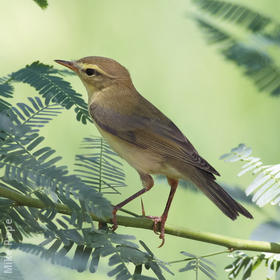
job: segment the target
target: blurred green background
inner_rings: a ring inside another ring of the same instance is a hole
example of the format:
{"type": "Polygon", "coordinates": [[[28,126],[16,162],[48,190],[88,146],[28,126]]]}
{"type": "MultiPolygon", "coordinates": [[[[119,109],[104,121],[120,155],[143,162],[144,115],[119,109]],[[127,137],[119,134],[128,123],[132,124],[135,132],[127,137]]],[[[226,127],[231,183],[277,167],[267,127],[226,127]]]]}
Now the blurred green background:
{"type": "MultiPolygon", "coordinates": [[[[176,123],[198,150],[222,175],[219,182],[226,182],[232,185],[238,184],[245,188],[252,177],[237,178],[238,164],[227,164],[219,160],[219,156],[242,142],[252,147],[255,155],[261,157],[266,164],[279,163],[279,140],[280,132],[277,126],[280,121],[279,108],[280,100],[258,92],[251,82],[245,78],[236,66],[223,60],[214,47],[207,46],[200,30],[188,15],[194,9],[190,1],[146,0],[139,1],[123,0],[116,1],[72,0],[49,1],[49,7],[42,11],[32,0],[8,1],[0,0],[0,24],[1,28],[0,51],[0,76],[3,76],[37,60],[55,66],[54,59],[76,59],[91,55],[105,56],[115,59],[128,68],[137,90],[154,104],[176,123]]],[[[176,195],[167,221],[168,225],[181,226],[203,231],[208,231],[247,239],[254,228],[265,218],[263,214],[251,208],[255,218],[252,222],[242,217],[233,223],[225,216],[205,197],[180,188],[176,195]]],[[[82,138],[89,135],[99,135],[93,124],[85,126],[76,121],[74,112],[65,112],[43,130],[50,146],[63,156],[63,163],[73,167],[74,157],[78,152],[82,138]]],[[[183,250],[198,255],[218,251],[223,248],[195,241],[167,236],[165,247],[158,249],[160,241],[152,232],[120,227],[117,232],[135,235],[145,241],[158,257],[166,262],[182,258],[179,252],[183,250]]],[[[98,276],[88,273],[80,273],[51,265],[29,255],[13,252],[17,264],[27,279],[106,279],[106,264],[99,269],[98,276]]],[[[143,198],[147,214],[160,215],[163,210],[169,190],[166,184],[160,182],[143,198]]],[[[141,183],[136,172],[130,167],[125,165],[128,187],[119,195],[109,197],[115,204],[140,189],[141,183]]],[[[252,1],[246,0],[241,3],[276,18],[279,16],[280,3],[273,1],[252,1]]],[[[223,256],[218,256],[211,259],[217,266],[218,279],[226,279],[223,269],[232,260],[223,256]]],[[[28,96],[33,94],[33,90],[26,85],[16,86],[17,101],[25,101],[28,96]]],[[[177,273],[182,264],[170,267],[177,276],[166,275],[167,279],[194,279],[193,272],[177,273]]],[[[86,96],[86,91],[78,78],[73,76],[68,79],[76,90],[86,96]]],[[[140,213],[140,199],[129,204],[126,208],[140,213]]],[[[263,271],[261,271],[253,279],[264,279],[263,271]]],[[[273,211],[267,207],[264,212],[273,211]]]]}

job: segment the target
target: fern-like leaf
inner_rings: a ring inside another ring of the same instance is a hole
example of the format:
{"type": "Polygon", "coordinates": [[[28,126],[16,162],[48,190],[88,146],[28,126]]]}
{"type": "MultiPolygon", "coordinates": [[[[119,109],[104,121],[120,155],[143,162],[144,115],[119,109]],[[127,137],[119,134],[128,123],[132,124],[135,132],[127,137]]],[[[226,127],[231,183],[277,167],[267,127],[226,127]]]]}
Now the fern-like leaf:
{"type": "Polygon", "coordinates": [[[63,73],[64,74],[69,72],[57,70],[50,66],[43,64],[39,62],[35,62],[30,65],[28,65],[24,68],[18,71],[11,74],[11,79],[14,81],[26,83],[35,88],[42,97],[46,100],[46,104],[49,104],[51,102],[59,104],[65,108],[68,109],[75,107],[75,109],[77,120],[82,121],[83,124],[91,120],[88,113],[87,106],[85,102],[81,97],[81,95],[74,91],[69,83],[61,78],[59,75],[63,73]]]}
{"type": "Polygon", "coordinates": [[[276,24],[273,19],[267,16],[260,14],[260,13],[240,4],[228,1],[206,0],[193,0],[194,3],[203,11],[211,15],[216,18],[239,25],[246,28],[252,32],[259,32],[264,31],[266,27],[270,24],[276,24]]]}
{"type": "Polygon", "coordinates": [[[26,253],[33,254],[41,258],[46,260],[50,260],[53,264],[57,264],[61,266],[65,266],[66,267],[71,268],[71,260],[67,257],[60,254],[59,253],[55,254],[55,248],[49,250],[44,248],[44,247],[28,243],[19,243],[11,242],[9,246],[10,251],[11,250],[15,250],[16,249],[22,251],[26,253]]]}
{"type": "Polygon", "coordinates": [[[125,174],[122,168],[122,164],[119,160],[118,154],[116,154],[102,137],[88,137],[84,138],[82,148],[87,153],[78,155],[76,155],[76,161],[75,166],[77,167],[75,170],[77,174],[82,180],[86,185],[95,189],[100,192],[108,194],[112,194],[119,193],[118,188],[126,186],[125,181],[125,174]]]}
{"type": "MultiPolygon", "coordinates": [[[[13,202],[7,199],[2,199],[1,197],[0,202],[0,240],[5,243],[5,241],[12,239],[17,242],[23,241],[23,236],[29,237],[33,234],[43,233],[43,229],[34,216],[34,212],[38,211],[37,209],[31,213],[26,207],[14,207],[13,202]]],[[[0,186],[7,188],[7,184],[0,183],[0,186]]]]}
{"type": "Polygon", "coordinates": [[[167,268],[168,263],[166,263],[156,258],[154,254],[152,252],[150,248],[141,240],[140,239],[140,243],[150,257],[152,261],[151,261],[148,263],[146,263],[146,267],[151,269],[155,274],[159,280],[165,280],[165,277],[163,276],[161,268],[167,272],[172,275],[174,275],[175,274],[171,271],[170,271],[168,267],[167,268]]]}
{"type": "Polygon", "coordinates": [[[266,268],[266,279],[270,280],[271,279],[276,279],[274,278],[280,267],[280,258],[279,254],[263,253],[259,255],[251,257],[244,253],[239,251],[237,251],[229,256],[235,259],[233,263],[227,266],[225,269],[228,274],[229,279],[235,279],[241,275],[242,279],[246,280],[250,280],[254,270],[263,263],[265,264],[266,268]]]}
{"type": "Polygon", "coordinates": [[[208,260],[202,257],[199,257],[184,251],[183,251],[180,253],[187,257],[186,261],[186,265],[178,271],[181,272],[194,271],[196,274],[196,279],[198,279],[198,272],[200,271],[210,279],[212,280],[216,280],[217,279],[217,275],[214,269],[214,264],[208,260]]]}
{"type": "Polygon", "coordinates": [[[217,23],[216,21],[200,15],[193,17],[204,32],[209,43],[218,45],[221,53],[225,58],[233,62],[243,70],[244,74],[252,80],[260,91],[266,91],[273,95],[280,95],[280,68],[277,62],[277,58],[270,53],[271,47],[279,50],[280,46],[280,25],[270,18],[243,6],[232,2],[211,0],[193,0],[202,11],[211,15],[215,20],[216,18],[244,27],[249,30],[249,34],[239,36],[230,29],[222,25],[221,22],[217,23]]]}
{"type": "Polygon", "coordinates": [[[17,103],[17,106],[12,107],[11,110],[5,111],[10,117],[17,125],[18,127],[26,125],[26,126],[30,127],[31,131],[38,132],[39,128],[50,122],[53,118],[59,115],[63,109],[63,107],[57,104],[43,104],[42,100],[38,97],[33,98],[29,97],[28,99],[31,104],[29,105],[25,103],[17,103]]]}
{"type": "Polygon", "coordinates": [[[280,184],[279,180],[280,176],[280,164],[272,165],[264,165],[260,158],[251,156],[252,150],[245,145],[241,144],[237,147],[232,149],[230,153],[224,155],[220,158],[228,162],[242,161],[246,163],[242,167],[242,171],[237,175],[240,176],[248,172],[250,172],[257,177],[254,180],[248,187],[246,190],[246,194],[249,195],[253,193],[252,201],[256,203],[258,206],[262,207],[268,203],[275,205],[280,203],[280,184]]]}
{"type": "Polygon", "coordinates": [[[8,249],[12,250],[17,249],[27,253],[34,254],[43,259],[50,260],[52,263],[67,267],[81,272],[89,269],[93,274],[97,271],[100,258],[109,258],[108,265],[113,268],[108,272],[108,277],[113,277],[118,280],[123,280],[134,279],[145,280],[156,279],[137,274],[132,274],[128,267],[128,263],[131,263],[138,267],[143,265],[147,268],[151,268],[159,280],[165,280],[160,268],[160,266],[164,267],[162,262],[155,258],[152,252],[148,249],[149,252],[143,252],[137,248],[137,245],[132,242],[134,236],[121,235],[102,230],[83,229],[81,234],[75,229],[64,229],[60,230],[53,224],[53,228],[44,234],[49,237],[39,245],[11,242],[9,244],[8,249]],[[74,248],[74,256],[68,256],[74,248]]]}
{"type": "Polygon", "coordinates": [[[0,78],[0,97],[1,95],[0,102],[0,112],[1,112],[10,108],[11,106],[11,104],[5,99],[10,98],[14,97],[13,96],[13,93],[14,89],[10,82],[10,77],[4,77],[0,78]],[[2,98],[6,98],[4,99],[2,98]]]}
{"type": "Polygon", "coordinates": [[[53,202],[60,202],[64,203],[74,210],[73,215],[79,213],[82,215],[82,209],[88,213],[94,213],[98,216],[107,217],[111,215],[111,205],[101,194],[85,185],[78,177],[68,174],[68,169],[64,166],[55,166],[61,157],[57,156],[53,156],[56,151],[48,147],[41,147],[44,138],[32,130],[29,125],[24,125],[16,123],[10,119],[7,115],[0,115],[0,131],[2,131],[2,142],[0,142],[0,167],[4,168],[5,178],[9,180],[15,180],[19,183],[27,186],[32,189],[32,194],[36,196],[50,206],[53,206],[53,202]],[[75,203],[74,199],[80,199],[80,206],[75,203]]]}

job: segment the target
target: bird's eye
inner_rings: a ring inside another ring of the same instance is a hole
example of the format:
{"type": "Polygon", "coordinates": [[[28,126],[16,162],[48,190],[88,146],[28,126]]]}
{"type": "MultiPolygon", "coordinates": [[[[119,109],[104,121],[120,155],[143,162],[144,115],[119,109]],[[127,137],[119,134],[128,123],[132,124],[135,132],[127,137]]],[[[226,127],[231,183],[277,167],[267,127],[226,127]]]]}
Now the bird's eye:
{"type": "Polygon", "coordinates": [[[85,71],[85,73],[89,76],[95,76],[101,74],[99,72],[94,69],[90,68],[87,68],[85,71]]]}

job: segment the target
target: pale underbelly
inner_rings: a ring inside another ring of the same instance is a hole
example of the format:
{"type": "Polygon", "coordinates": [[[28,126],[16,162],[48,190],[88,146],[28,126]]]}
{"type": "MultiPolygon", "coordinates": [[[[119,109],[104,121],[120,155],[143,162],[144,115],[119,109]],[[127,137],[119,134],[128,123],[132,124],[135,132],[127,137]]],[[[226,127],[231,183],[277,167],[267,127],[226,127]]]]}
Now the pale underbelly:
{"type": "Polygon", "coordinates": [[[166,160],[160,155],[155,154],[150,151],[140,148],[121,139],[105,131],[96,125],[100,133],[106,140],[111,147],[116,152],[140,173],[149,174],[162,174],[168,177],[176,179],[182,178],[182,176],[174,167],[170,166],[166,160]]]}

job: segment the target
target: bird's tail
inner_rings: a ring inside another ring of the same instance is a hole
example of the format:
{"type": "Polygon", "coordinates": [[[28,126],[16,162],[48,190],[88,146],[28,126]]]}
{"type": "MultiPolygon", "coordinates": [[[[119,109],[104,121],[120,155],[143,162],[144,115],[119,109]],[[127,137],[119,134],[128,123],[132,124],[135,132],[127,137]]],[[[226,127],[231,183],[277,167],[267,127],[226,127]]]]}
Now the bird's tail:
{"type": "Polygon", "coordinates": [[[193,182],[210,200],[216,204],[223,213],[233,220],[235,220],[239,214],[241,214],[248,218],[252,219],[253,217],[243,206],[236,201],[219,185],[215,181],[215,177],[210,173],[202,171],[204,172],[199,172],[200,176],[193,178],[193,182]]]}

